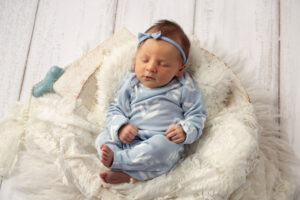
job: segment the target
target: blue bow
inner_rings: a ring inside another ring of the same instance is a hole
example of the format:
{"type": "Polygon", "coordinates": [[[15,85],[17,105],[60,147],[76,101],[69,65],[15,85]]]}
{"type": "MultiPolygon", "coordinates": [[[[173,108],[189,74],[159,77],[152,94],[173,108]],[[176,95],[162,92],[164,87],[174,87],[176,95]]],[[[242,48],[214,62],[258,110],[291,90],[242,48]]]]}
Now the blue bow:
{"type": "Polygon", "coordinates": [[[138,33],[138,40],[139,44],[145,40],[150,39],[148,38],[152,38],[156,40],[159,39],[163,40],[172,44],[173,45],[179,50],[185,64],[186,62],[186,58],[185,54],[183,50],[179,44],[172,40],[167,37],[163,36],[161,36],[161,31],[157,31],[159,32],[151,33],[138,33]]]}
{"type": "Polygon", "coordinates": [[[156,40],[160,38],[161,36],[161,31],[154,33],[138,33],[138,37],[139,43],[140,43],[145,40],[151,38],[156,39],[156,40]]]}

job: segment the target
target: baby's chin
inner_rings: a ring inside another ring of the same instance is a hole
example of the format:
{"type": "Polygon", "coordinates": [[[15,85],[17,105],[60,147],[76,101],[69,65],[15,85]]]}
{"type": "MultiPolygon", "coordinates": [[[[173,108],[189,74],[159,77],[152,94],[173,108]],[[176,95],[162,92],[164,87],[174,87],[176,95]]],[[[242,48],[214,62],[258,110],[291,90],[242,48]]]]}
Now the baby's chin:
{"type": "Polygon", "coordinates": [[[152,83],[146,82],[141,82],[143,86],[144,86],[148,88],[157,88],[162,87],[162,86],[152,83]]]}
{"type": "Polygon", "coordinates": [[[140,79],[141,84],[146,87],[149,88],[159,88],[164,86],[167,84],[162,83],[158,83],[154,80],[150,80],[146,81],[145,80],[141,81],[140,79]]]}

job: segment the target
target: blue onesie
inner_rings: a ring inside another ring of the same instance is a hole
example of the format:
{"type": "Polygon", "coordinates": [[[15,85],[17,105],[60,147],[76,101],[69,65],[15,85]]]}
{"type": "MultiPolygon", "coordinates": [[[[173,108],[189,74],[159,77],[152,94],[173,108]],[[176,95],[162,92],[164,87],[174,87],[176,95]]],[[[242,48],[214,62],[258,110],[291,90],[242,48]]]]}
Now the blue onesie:
{"type": "Polygon", "coordinates": [[[114,153],[114,157],[111,169],[117,171],[122,171],[139,180],[147,180],[163,174],[169,171],[179,160],[184,149],[184,144],[190,144],[197,140],[202,133],[206,117],[206,113],[204,101],[201,92],[187,72],[185,72],[180,78],[175,77],[165,86],[158,88],[148,88],[140,83],[134,72],[128,72],[121,82],[113,103],[109,105],[107,116],[107,125],[106,130],[99,135],[96,140],[95,145],[100,156],[101,156],[100,144],[105,144],[109,146],[114,153]],[[132,124],[138,128],[138,134],[130,144],[123,144],[118,137],[118,131],[121,126],[128,123],[132,124]],[[165,135],[166,130],[173,125],[181,125],[186,134],[186,140],[178,144],[170,141],[165,135]]]}

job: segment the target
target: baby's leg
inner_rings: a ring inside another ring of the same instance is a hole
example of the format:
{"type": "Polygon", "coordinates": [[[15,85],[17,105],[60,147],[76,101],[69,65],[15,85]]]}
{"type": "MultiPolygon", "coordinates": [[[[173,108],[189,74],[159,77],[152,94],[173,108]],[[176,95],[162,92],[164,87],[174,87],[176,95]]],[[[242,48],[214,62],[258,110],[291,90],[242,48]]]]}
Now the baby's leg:
{"type": "Polygon", "coordinates": [[[147,180],[158,176],[165,173],[171,169],[178,161],[183,150],[183,144],[177,144],[170,141],[166,136],[162,135],[156,135],[144,141],[130,149],[119,151],[114,154],[114,160],[112,164],[111,169],[116,170],[122,170],[131,176],[139,180],[147,180]]]}
{"type": "MultiPolygon", "coordinates": [[[[129,183],[131,177],[127,174],[121,171],[117,171],[107,170],[108,171],[104,171],[100,172],[100,177],[105,183],[114,184],[129,183]]],[[[113,160],[113,158],[114,152],[106,145],[104,144],[100,146],[102,153],[101,161],[103,164],[105,166],[109,168],[110,168],[113,160]]]]}
{"type": "MultiPolygon", "coordinates": [[[[111,139],[110,135],[105,131],[98,136],[95,142],[95,146],[100,156],[101,161],[103,165],[109,168],[111,167],[113,161],[114,155],[114,151],[118,151],[123,150],[123,146],[121,143],[115,142],[111,139]]],[[[121,171],[116,171],[106,170],[108,171],[104,171],[100,172],[100,177],[105,183],[116,184],[125,183],[129,183],[131,177],[127,174],[121,171]]]]}
{"type": "Polygon", "coordinates": [[[123,150],[123,144],[119,141],[114,141],[111,137],[108,131],[105,131],[98,135],[95,142],[95,147],[98,152],[101,158],[102,156],[102,152],[101,145],[105,144],[106,145],[114,152],[118,151],[123,150]]]}
{"type": "Polygon", "coordinates": [[[110,134],[106,131],[102,132],[97,138],[95,142],[95,146],[97,150],[100,157],[101,161],[105,167],[106,165],[109,169],[113,161],[114,153],[115,152],[122,150],[124,145],[119,141],[116,141],[112,140],[110,134]]]}

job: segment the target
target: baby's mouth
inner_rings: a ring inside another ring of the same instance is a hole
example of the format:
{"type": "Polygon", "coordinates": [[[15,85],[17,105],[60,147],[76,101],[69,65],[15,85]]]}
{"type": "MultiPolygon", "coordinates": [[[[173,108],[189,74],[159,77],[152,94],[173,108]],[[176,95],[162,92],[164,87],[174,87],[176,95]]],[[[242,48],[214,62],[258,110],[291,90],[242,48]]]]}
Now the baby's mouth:
{"type": "Polygon", "coordinates": [[[155,80],[152,76],[144,75],[144,77],[143,75],[144,79],[150,81],[151,80],[155,80]]]}

